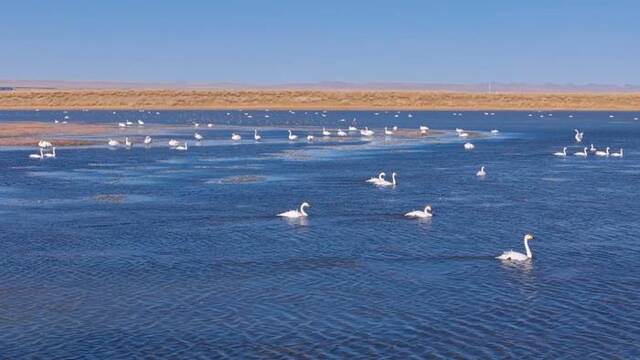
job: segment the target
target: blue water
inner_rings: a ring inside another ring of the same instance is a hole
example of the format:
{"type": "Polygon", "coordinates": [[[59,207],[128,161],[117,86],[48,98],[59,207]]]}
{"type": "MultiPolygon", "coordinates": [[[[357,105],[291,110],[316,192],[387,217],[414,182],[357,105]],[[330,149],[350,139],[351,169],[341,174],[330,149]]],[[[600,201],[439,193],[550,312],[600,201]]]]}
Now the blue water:
{"type": "MultiPolygon", "coordinates": [[[[104,146],[58,149],[58,158],[39,161],[26,158],[34,149],[7,149],[0,151],[0,353],[2,358],[208,358],[369,358],[373,357],[490,358],[640,358],[640,122],[634,120],[638,113],[578,112],[528,116],[528,112],[498,112],[493,116],[470,111],[456,117],[450,112],[381,112],[281,112],[275,111],[123,112],[1,111],[0,121],[63,120],[91,123],[144,119],[147,124],[180,124],[157,137],[156,143],[174,137],[184,140],[192,135],[191,122],[220,124],[226,127],[198,128],[207,140],[183,153],[160,146],[112,150],[104,146]],[[500,130],[500,135],[473,139],[475,151],[464,151],[461,140],[451,137],[362,141],[358,136],[344,141],[287,142],[285,128],[307,126],[345,127],[355,119],[358,126],[370,126],[380,133],[382,126],[416,127],[422,124],[439,129],[500,130]],[[625,158],[556,158],[550,155],[568,144],[570,154],[579,150],[573,139],[574,126],[585,132],[585,143],[625,149],[625,158]],[[517,266],[493,259],[504,250],[523,251],[521,239],[526,232],[534,233],[532,261],[517,266]],[[399,173],[397,188],[379,189],[363,182],[380,171],[399,173]],[[311,203],[307,222],[288,222],[273,215],[296,208],[303,200],[311,203]],[[263,143],[244,140],[238,144],[227,140],[233,130],[252,140],[252,129],[225,126],[265,126],[263,143]],[[428,221],[406,220],[401,214],[424,207],[431,203],[436,216],[428,221]],[[489,175],[481,180],[473,174],[484,164],[489,175]]],[[[143,135],[145,129],[113,130],[120,139],[124,134],[143,135]]]]}

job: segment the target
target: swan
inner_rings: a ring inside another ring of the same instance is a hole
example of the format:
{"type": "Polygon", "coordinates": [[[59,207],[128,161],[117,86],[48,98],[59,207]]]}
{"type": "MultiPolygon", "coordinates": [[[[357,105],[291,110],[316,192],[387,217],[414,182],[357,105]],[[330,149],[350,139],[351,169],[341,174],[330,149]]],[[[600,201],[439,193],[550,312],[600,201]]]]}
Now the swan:
{"type": "Polygon", "coordinates": [[[338,129],[337,134],[337,136],[342,137],[348,136],[346,135],[348,134],[344,131],[340,129],[338,129]]]}
{"type": "Polygon", "coordinates": [[[231,139],[235,141],[238,141],[242,139],[241,135],[233,133],[232,134],[231,139]]]}
{"type": "Polygon", "coordinates": [[[398,126],[393,126],[393,128],[392,128],[394,132],[397,131],[398,131],[398,126]]]}
{"type": "Polygon", "coordinates": [[[490,131],[492,135],[493,134],[498,134],[499,132],[499,130],[495,129],[494,129],[490,131]]]}
{"type": "Polygon", "coordinates": [[[307,135],[306,139],[308,140],[306,141],[312,141],[314,140],[314,136],[312,135],[307,135]]]}
{"type": "Polygon", "coordinates": [[[527,233],[524,237],[524,246],[526,251],[526,255],[512,250],[503,252],[501,255],[496,257],[496,259],[510,261],[524,261],[532,259],[532,253],[527,242],[534,239],[533,235],[527,233]]]}
{"type": "Polygon", "coordinates": [[[291,130],[289,128],[288,133],[289,133],[288,138],[290,141],[294,141],[298,139],[298,136],[293,134],[291,130]]]}
{"type": "Polygon", "coordinates": [[[108,141],[108,145],[113,147],[121,145],[120,144],[120,142],[116,140],[110,139],[108,141]]]}
{"type": "Polygon", "coordinates": [[[197,141],[201,141],[203,138],[204,137],[200,134],[196,132],[194,133],[194,137],[197,141]]]}
{"type": "Polygon", "coordinates": [[[366,126],[364,130],[360,130],[361,135],[366,136],[372,136],[374,135],[374,131],[368,129],[366,126]]]}
{"type": "Polygon", "coordinates": [[[124,128],[128,125],[124,124],[126,123],[120,122],[118,123],[118,127],[123,128],[124,128]]]}
{"type": "Polygon", "coordinates": [[[475,145],[471,143],[468,142],[464,144],[464,148],[467,150],[471,150],[475,148],[475,145]]]}
{"type": "Polygon", "coordinates": [[[590,146],[590,150],[589,148],[590,152],[591,152],[593,153],[597,151],[597,150],[594,146],[594,144],[591,144],[590,146]]]}
{"type": "Polygon", "coordinates": [[[392,135],[395,133],[392,131],[387,129],[389,128],[385,127],[384,130],[385,135],[392,135]]]}
{"type": "Polygon", "coordinates": [[[412,211],[405,214],[404,216],[410,218],[429,218],[433,216],[432,209],[430,205],[427,205],[424,209],[424,211],[418,210],[412,211]]]}
{"type": "Polygon", "coordinates": [[[180,143],[178,141],[174,139],[170,139],[168,143],[169,146],[172,147],[176,147],[180,145],[180,143]]]}
{"type": "Polygon", "coordinates": [[[134,123],[129,120],[126,121],[126,126],[132,126],[133,124],[134,123]]]}
{"type": "Polygon", "coordinates": [[[45,148],[52,147],[52,143],[43,139],[39,141],[38,146],[41,148],[45,148]]]}
{"type": "Polygon", "coordinates": [[[595,152],[595,155],[598,156],[608,157],[610,154],[610,147],[606,147],[606,149],[605,151],[601,151],[601,150],[595,152]]]}
{"type": "Polygon", "coordinates": [[[208,128],[212,128],[213,126],[213,124],[212,123],[208,123],[207,126],[208,128]]]}
{"type": "Polygon", "coordinates": [[[465,138],[469,136],[470,135],[466,132],[462,132],[458,134],[459,137],[463,137],[465,138]]]}
{"type": "Polygon", "coordinates": [[[125,137],[125,145],[126,147],[130,147],[132,146],[132,142],[130,141],[128,137],[125,137]]]}
{"type": "Polygon", "coordinates": [[[197,128],[201,125],[198,123],[193,123],[194,127],[197,128]]]}
{"type": "Polygon", "coordinates": [[[305,202],[304,202],[300,205],[299,210],[290,210],[276,215],[280,217],[291,218],[295,218],[308,217],[308,214],[304,211],[305,207],[310,207],[309,203],[305,202]]]}
{"type": "Polygon", "coordinates": [[[44,157],[42,148],[40,148],[39,153],[40,154],[31,154],[30,153],[29,158],[34,159],[43,159],[44,157]]]}
{"type": "Polygon", "coordinates": [[[46,153],[45,152],[44,157],[51,158],[56,158],[56,147],[52,147],[52,152],[50,153],[46,153]]]}
{"type": "Polygon", "coordinates": [[[376,184],[378,184],[384,181],[385,181],[386,172],[380,172],[377,177],[371,177],[370,179],[366,180],[366,182],[376,184]]]}
{"type": "Polygon", "coordinates": [[[486,166],[481,166],[481,168],[476,174],[476,176],[481,177],[482,177],[486,176],[485,167],[486,166]]]}
{"type": "Polygon", "coordinates": [[[137,120],[138,125],[143,126],[145,124],[143,120],[137,120]]]}
{"type": "Polygon", "coordinates": [[[575,135],[574,137],[577,143],[581,143],[583,139],[584,133],[579,131],[578,129],[574,129],[575,133],[575,135]]]}
{"type": "Polygon", "coordinates": [[[184,143],[184,145],[180,145],[175,147],[175,150],[182,151],[187,151],[188,149],[188,145],[186,140],[184,143]]]}
{"type": "Polygon", "coordinates": [[[358,131],[357,127],[353,126],[349,126],[348,129],[348,131],[358,131]]]}
{"type": "Polygon", "coordinates": [[[152,138],[150,136],[146,136],[144,140],[144,144],[147,145],[151,144],[152,142],[152,138]]]}
{"type": "Polygon", "coordinates": [[[455,129],[456,133],[460,134],[461,133],[465,131],[461,128],[457,128],[455,129]]]}
{"type": "Polygon", "coordinates": [[[587,151],[588,148],[586,147],[584,147],[583,151],[579,152],[575,152],[574,155],[576,156],[587,157],[588,154],[587,151]]]}
{"type": "Polygon", "coordinates": [[[610,154],[610,156],[615,157],[617,157],[622,158],[623,156],[623,150],[624,149],[620,148],[620,151],[616,153],[615,152],[610,154]]]}
{"type": "Polygon", "coordinates": [[[422,132],[423,131],[427,131],[431,129],[427,126],[421,126],[423,125],[419,126],[419,130],[422,132]]]}
{"type": "Polygon", "coordinates": [[[380,186],[394,186],[394,188],[397,184],[396,179],[396,175],[397,175],[394,171],[392,174],[392,182],[386,181],[388,180],[383,179],[378,182],[375,183],[375,185],[380,186]]]}
{"type": "Polygon", "coordinates": [[[331,135],[332,134],[328,131],[327,131],[325,127],[323,127],[322,134],[323,136],[327,137],[331,135]]]}
{"type": "Polygon", "coordinates": [[[562,151],[561,152],[557,152],[553,153],[554,156],[565,157],[567,156],[566,149],[567,151],[567,147],[564,147],[562,151]]]}

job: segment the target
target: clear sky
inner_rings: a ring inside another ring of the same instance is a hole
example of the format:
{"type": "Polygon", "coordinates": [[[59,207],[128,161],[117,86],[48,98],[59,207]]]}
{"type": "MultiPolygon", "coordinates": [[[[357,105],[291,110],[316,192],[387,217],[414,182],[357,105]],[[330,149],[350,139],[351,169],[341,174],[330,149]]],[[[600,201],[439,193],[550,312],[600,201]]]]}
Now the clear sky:
{"type": "Polygon", "coordinates": [[[46,79],[163,82],[232,82],[257,84],[330,81],[367,82],[430,82],[453,83],[498,82],[640,84],[640,1],[636,0],[397,0],[336,1],[332,0],[173,0],[111,0],[97,1],[77,0],[4,1],[0,7],[0,79],[42,80],[46,79]]]}

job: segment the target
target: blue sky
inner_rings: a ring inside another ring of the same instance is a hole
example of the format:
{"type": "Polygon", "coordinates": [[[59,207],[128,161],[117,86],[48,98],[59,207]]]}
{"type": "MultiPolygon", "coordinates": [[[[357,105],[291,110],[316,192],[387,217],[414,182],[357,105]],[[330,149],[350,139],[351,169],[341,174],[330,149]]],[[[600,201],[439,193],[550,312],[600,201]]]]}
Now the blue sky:
{"type": "Polygon", "coordinates": [[[468,83],[487,82],[640,84],[640,0],[547,0],[525,1],[510,0],[364,1],[247,0],[175,1],[110,0],[106,1],[66,0],[49,1],[21,0],[4,2],[0,7],[0,79],[141,81],[146,82],[231,82],[260,84],[322,81],[468,83]]]}

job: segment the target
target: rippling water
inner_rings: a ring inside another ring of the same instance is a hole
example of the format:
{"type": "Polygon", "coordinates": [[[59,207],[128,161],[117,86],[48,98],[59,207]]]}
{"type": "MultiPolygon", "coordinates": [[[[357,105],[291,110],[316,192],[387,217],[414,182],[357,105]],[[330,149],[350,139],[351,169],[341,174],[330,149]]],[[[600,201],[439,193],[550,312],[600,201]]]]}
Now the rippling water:
{"type": "MultiPolygon", "coordinates": [[[[183,153],[162,146],[112,150],[103,147],[60,149],[56,160],[36,161],[26,158],[31,149],[0,150],[0,358],[146,357],[185,358],[204,357],[360,358],[364,357],[525,358],[640,358],[640,124],[637,113],[579,112],[528,116],[527,112],[500,112],[493,116],[471,111],[457,117],[448,112],[379,112],[281,112],[271,111],[129,112],[68,112],[70,122],[110,122],[143,119],[148,123],[187,124],[193,122],[265,127],[263,143],[228,141],[232,128],[199,128],[207,140],[183,153]],[[475,151],[464,151],[460,140],[450,138],[362,141],[359,137],[343,141],[288,142],[283,127],[324,126],[346,128],[356,117],[358,126],[368,125],[380,133],[382,126],[416,127],[421,124],[440,129],[501,130],[500,135],[474,140],[475,151]],[[585,132],[585,143],[625,149],[625,158],[555,158],[549,154],[568,144],[570,153],[579,150],[572,139],[574,126],[585,132]],[[532,263],[514,266],[493,259],[504,249],[522,250],[523,233],[534,232],[532,263]],[[380,171],[399,172],[399,185],[392,189],[373,188],[363,181],[380,171]],[[311,203],[307,222],[287,222],[273,215],[298,206],[303,200],[311,203]],[[430,221],[405,220],[401,214],[432,204],[436,216],[430,221]],[[489,174],[484,180],[473,176],[482,164],[489,174]]],[[[0,112],[0,121],[45,120],[62,119],[62,111],[12,112],[0,112]]],[[[193,130],[178,129],[157,139],[192,136],[193,130]]],[[[249,140],[253,131],[241,132],[249,140]]]]}

